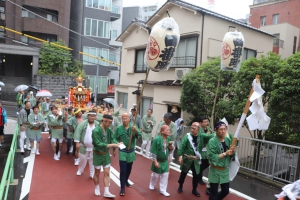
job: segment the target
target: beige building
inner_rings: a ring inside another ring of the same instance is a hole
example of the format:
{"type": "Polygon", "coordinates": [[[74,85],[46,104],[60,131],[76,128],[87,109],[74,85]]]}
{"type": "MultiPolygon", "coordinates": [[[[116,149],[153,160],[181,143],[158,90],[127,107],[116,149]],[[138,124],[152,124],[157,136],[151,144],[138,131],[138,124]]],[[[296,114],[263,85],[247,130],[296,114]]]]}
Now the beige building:
{"type": "Polygon", "coordinates": [[[188,114],[181,111],[180,104],[181,86],[180,77],[187,71],[200,65],[211,57],[221,56],[222,39],[230,26],[234,26],[243,33],[245,40],[245,46],[243,59],[247,59],[254,56],[259,56],[273,50],[273,35],[267,33],[247,25],[241,22],[219,14],[185,2],[177,0],[169,0],[146,22],[138,20],[133,21],[129,27],[121,34],[117,40],[123,43],[122,52],[122,63],[120,77],[120,85],[116,85],[116,92],[115,97],[118,103],[122,103],[124,108],[121,112],[128,112],[134,103],[137,103],[137,94],[139,88],[141,90],[142,82],[145,78],[146,67],[144,63],[144,55],[149,36],[149,31],[154,24],[166,16],[167,9],[171,15],[179,25],[181,37],[180,42],[174,56],[173,61],[169,70],[165,72],[156,72],[150,71],[147,83],[144,92],[142,101],[140,114],[145,115],[148,108],[153,108],[153,114],[156,120],[160,121],[166,112],[170,112],[173,106],[177,106],[178,113],[173,114],[173,121],[180,117],[186,120],[190,119],[188,114]]]}

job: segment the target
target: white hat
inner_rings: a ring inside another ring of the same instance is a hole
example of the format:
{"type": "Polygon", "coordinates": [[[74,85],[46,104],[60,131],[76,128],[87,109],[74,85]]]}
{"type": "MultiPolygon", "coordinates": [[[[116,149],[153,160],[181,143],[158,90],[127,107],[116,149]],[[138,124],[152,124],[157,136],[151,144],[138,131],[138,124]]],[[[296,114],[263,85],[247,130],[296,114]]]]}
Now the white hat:
{"type": "Polygon", "coordinates": [[[138,105],[136,104],[135,102],[133,105],[134,107],[138,105]]]}

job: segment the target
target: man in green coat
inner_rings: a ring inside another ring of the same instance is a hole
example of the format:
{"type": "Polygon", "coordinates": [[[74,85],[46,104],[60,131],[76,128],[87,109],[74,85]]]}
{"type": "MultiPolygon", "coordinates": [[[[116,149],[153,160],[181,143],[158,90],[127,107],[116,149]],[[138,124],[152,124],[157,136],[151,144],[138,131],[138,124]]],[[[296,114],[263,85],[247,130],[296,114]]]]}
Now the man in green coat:
{"type": "Polygon", "coordinates": [[[110,176],[110,167],[111,163],[109,151],[109,148],[118,148],[120,144],[115,139],[112,132],[109,128],[110,124],[111,124],[113,119],[111,115],[103,115],[103,118],[101,124],[94,129],[92,133],[92,139],[94,147],[93,148],[93,162],[95,169],[95,173],[93,178],[95,186],[95,195],[97,196],[101,196],[99,182],[100,171],[101,167],[103,167],[104,173],[104,197],[110,198],[114,198],[116,196],[109,192],[110,176]]]}
{"type": "Polygon", "coordinates": [[[130,122],[130,115],[126,113],[125,112],[122,116],[122,125],[118,126],[115,133],[115,137],[118,142],[123,142],[126,147],[127,148],[121,149],[119,149],[119,153],[120,175],[120,181],[121,187],[120,196],[124,196],[125,194],[125,184],[127,187],[131,187],[131,186],[128,181],[131,172],[133,161],[136,160],[135,149],[136,141],[141,135],[139,128],[137,126],[133,126],[130,122]],[[131,133],[132,135],[131,145],[129,147],[129,144],[131,133]]]}
{"type": "MultiPolygon", "coordinates": [[[[170,137],[173,142],[173,146],[174,148],[175,144],[177,133],[177,129],[176,124],[172,121],[171,120],[172,115],[171,113],[167,113],[163,116],[163,120],[158,126],[156,132],[156,136],[157,136],[159,132],[161,127],[164,125],[168,125],[170,129],[171,133],[170,137]]],[[[171,162],[174,158],[173,159],[174,149],[170,152],[169,158],[170,164],[171,162]]]]}
{"type": "Polygon", "coordinates": [[[93,178],[94,174],[93,156],[92,149],[93,151],[92,132],[99,124],[96,120],[95,122],[96,113],[95,113],[91,111],[87,113],[87,120],[82,121],[77,127],[74,134],[74,141],[76,144],[76,150],[79,151],[79,161],[78,170],[76,174],[79,176],[82,174],[87,163],[87,160],[89,160],[90,177],[93,178]]]}
{"type": "Polygon", "coordinates": [[[92,109],[92,111],[96,113],[96,119],[95,119],[99,124],[103,121],[102,120],[103,115],[102,114],[98,112],[98,110],[97,106],[94,106],[92,109]]]}
{"type": "MultiPolygon", "coordinates": [[[[205,185],[204,181],[202,180],[203,176],[203,171],[209,167],[209,163],[207,157],[207,147],[206,149],[207,143],[203,144],[205,145],[203,149],[202,150],[201,157],[202,157],[201,161],[199,177],[199,184],[204,185],[205,185]]],[[[204,117],[200,117],[199,121],[200,125],[200,133],[207,134],[215,134],[213,130],[207,125],[209,125],[209,121],[208,117],[202,116],[204,117]]]]}
{"type": "Polygon", "coordinates": [[[145,155],[146,157],[149,156],[149,151],[151,146],[152,134],[153,127],[155,126],[156,122],[155,118],[152,115],[153,112],[152,109],[148,109],[147,111],[147,115],[144,115],[142,119],[142,139],[141,152],[140,150],[141,155],[144,155],[144,149],[146,150],[145,155]]]}
{"type": "Polygon", "coordinates": [[[151,157],[153,161],[151,168],[152,171],[149,188],[150,190],[154,190],[154,188],[157,182],[158,178],[160,178],[160,193],[167,197],[171,195],[166,191],[168,183],[169,169],[168,159],[169,153],[174,148],[170,142],[170,138],[169,136],[171,133],[169,128],[167,125],[163,125],[160,131],[160,135],[154,138],[151,149],[151,157]]]}
{"type": "Polygon", "coordinates": [[[52,114],[50,115],[48,115],[48,125],[51,126],[51,139],[54,155],[54,160],[58,161],[61,155],[62,150],[63,134],[63,118],[62,114],[54,104],[52,107],[52,114]],[[56,144],[57,139],[59,143],[59,150],[57,154],[56,155],[56,150],[57,142],[56,144]]]}
{"type": "Polygon", "coordinates": [[[42,112],[44,116],[47,116],[50,111],[50,107],[51,103],[50,104],[50,99],[51,98],[47,97],[45,102],[42,102],[41,106],[42,108],[42,112]]]}
{"type": "Polygon", "coordinates": [[[45,118],[39,113],[39,108],[36,106],[34,106],[33,109],[33,113],[29,114],[28,118],[29,126],[29,132],[28,136],[30,141],[31,147],[31,153],[33,154],[40,155],[39,149],[40,143],[42,139],[41,131],[41,127],[43,126],[45,118]],[[34,141],[36,141],[36,151],[34,151],[34,141]]]}
{"type": "Polygon", "coordinates": [[[197,192],[198,181],[198,177],[200,169],[201,157],[201,153],[205,143],[206,143],[210,140],[209,139],[213,137],[213,135],[209,135],[201,133],[199,133],[200,128],[200,124],[198,122],[194,122],[191,127],[191,133],[187,133],[183,138],[181,142],[180,147],[177,153],[178,153],[179,156],[178,161],[181,166],[181,171],[182,169],[178,182],[179,184],[178,193],[182,193],[182,189],[184,181],[189,170],[191,170],[193,174],[193,178],[192,183],[193,187],[192,192],[195,196],[200,197],[200,195],[198,191],[197,192]]]}
{"type": "Polygon", "coordinates": [[[208,180],[210,184],[210,195],[209,200],[220,200],[226,197],[229,193],[229,165],[234,154],[235,147],[230,148],[231,141],[226,135],[227,127],[224,122],[217,122],[215,126],[216,135],[208,142],[207,149],[207,157],[210,163],[209,174],[208,180]],[[220,183],[221,187],[221,192],[218,192],[218,187],[220,183]]]}
{"type": "Polygon", "coordinates": [[[17,110],[17,114],[19,114],[19,110],[20,111],[23,104],[24,93],[21,89],[17,94],[16,98],[17,110]]]}
{"type": "Polygon", "coordinates": [[[20,139],[19,141],[21,153],[22,155],[24,152],[24,140],[26,137],[26,147],[29,152],[31,150],[30,146],[29,135],[28,137],[29,131],[29,127],[28,116],[33,112],[31,108],[31,105],[29,101],[26,101],[25,103],[25,107],[22,109],[21,110],[18,116],[18,123],[20,126],[20,139]]]}

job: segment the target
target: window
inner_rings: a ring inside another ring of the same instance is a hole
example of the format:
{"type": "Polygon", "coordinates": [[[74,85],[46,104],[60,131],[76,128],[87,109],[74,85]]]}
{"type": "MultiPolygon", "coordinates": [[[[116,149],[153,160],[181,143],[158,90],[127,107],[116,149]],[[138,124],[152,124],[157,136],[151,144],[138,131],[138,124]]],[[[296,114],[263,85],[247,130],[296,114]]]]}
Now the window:
{"type": "Polygon", "coordinates": [[[111,0],[86,0],[86,7],[94,8],[104,10],[110,11],[111,9],[111,0]]]}
{"type": "Polygon", "coordinates": [[[188,67],[192,68],[196,66],[196,59],[197,43],[198,41],[196,37],[192,37],[194,38],[186,38],[181,39],[179,43],[175,53],[174,52],[174,57],[172,62],[171,67],[183,67],[187,68],[188,67]]]}
{"type": "Polygon", "coordinates": [[[112,30],[111,34],[111,38],[117,38],[117,30],[112,30]]]}
{"type": "Polygon", "coordinates": [[[88,76],[89,84],[89,85],[92,89],[92,90],[94,93],[97,89],[97,93],[107,93],[107,85],[108,81],[107,83],[108,78],[104,76],[88,76]]]}
{"type": "Polygon", "coordinates": [[[110,24],[110,22],[103,21],[92,19],[86,18],[85,21],[85,35],[99,37],[105,38],[109,38],[110,24]]]}
{"type": "Polygon", "coordinates": [[[136,55],[135,68],[135,72],[146,72],[147,67],[146,66],[144,62],[145,49],[141,49],[143,50],[136,50],[136,55]]]}
{"type": "Polygon", "coordinates": [[[297,40],[297,36],[294,36],[293,49],[293,54],[297,53],[296,52],[297,40]]]}
{"type": "Polygon", "coordinates": [[[127,109],[128,105],[128,93],[121,92],[117,92],[118,102],[119,104],[123,104],[123,108],[126,109],[127,109]]]}
{"type": "Polygon", "coordinates": [[[47,14],[47,20],[55,22],[57,22],[57,16],[49,14],[47,14]]]}
{"type": "Polygon", "coordinates": [[[142,98],[141,113],[140,111],[141,117],[142,117],[147,114],[147,110],[149,109],[153,109],[153,98],[142,97],[144,98],[142,98]]]}
{"type": "Polygon", "coordinates": [[[117,62],[116,55],[117,54],[109,54],[109,60],[113,62],[117,62]]]}
{"type": "Polygon", "coordinates": [[[26,10],[22,9],[22,14],[21,12],[22,17],[36,18],[35,17],[35,15],[33,13],[29,12],[26,10]]]}
{"type": "Polygon", "coordinates": [[[279,14],[274,14],[273,16],[273,20],[272,24],[278,24],[279,22],[279,14]]]}
{"type": "Polygon", "coordinates": [[[255,50],[250,49],[246,48],[244,48],[242,57],[242,61],[250,59],[252,57],[256,57],[257,53],[257,51],[255,50]]]}
{"type": "Polygon", "coordinates": [[[0,14],[1,20],[5,20],[5,8],[4,7],[0,7],[0,14]]]}
{"type": "MultiPolygon", "coordinates": [[[[83,47],[83,51],[84,53],[99,57],[100,59],[101,57],[107,60],[109,59],[109,51],[108,49],[104,49],[92,47],[83,47]]],[[[88,65],[94,65],[99,64],[104,66],[108,66],[108,63],[103,61],[101,61],[95,58],[83,55],[83,64],[88,65]]]]}
{"type": "Polygon", "coordinates": [[[115,85],[115,79],[110,79],[109,81],[109,85],[115,85]]]}
{"type": "Polygon", "coordinates": [[[260,16],[260,26],[265,26],[266,24],[266,16],[262,16],[261,18],[260,16]]]}
{"type": "Polygon", "coordinates": [[[27,37],[25,36],[21,36],[21,42],[26,43],[35,43],[35,40],[27,37]]]}

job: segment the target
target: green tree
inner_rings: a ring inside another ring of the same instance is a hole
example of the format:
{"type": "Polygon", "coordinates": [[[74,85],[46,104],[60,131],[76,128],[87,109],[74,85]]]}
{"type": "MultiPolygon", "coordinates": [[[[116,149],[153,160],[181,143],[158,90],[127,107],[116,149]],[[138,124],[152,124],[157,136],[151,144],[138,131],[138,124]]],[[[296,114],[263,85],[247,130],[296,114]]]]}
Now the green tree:
{"type": "MultiPolygon", "coordinates": [[[[50,44],[46,42],[40,50],[41,58],[39,62],[39,69],[38,73],[41,75],[73,75],[84,74],[83,67],[82,63],[80,61],[76,60],[72,60],[72,56],[70,51],[50,44]]],[[[58,41],[53,43],[60,45],[61,46],[67,47],[61,40],[58,41]]]]}
{"type": "Polygon", "coordinates": [[[202,116],[210,117],[212,112],[214,98],[218,82],[219,73],[221,73],[220,80],[220,85],[217,97],[217,102],[226,96],[228,92],[228,87],[233,74],[232,72],[225,71],[221,71],[220,66],[220,58],[215,58],[204,63],[200,66],[192,70],[183,77],[182,81],[183,85],[182,85],[180,101],[181,106],[182,110],[188,113],[193,115],[193,119],[190,120],[198,119],[202,116]]]}

